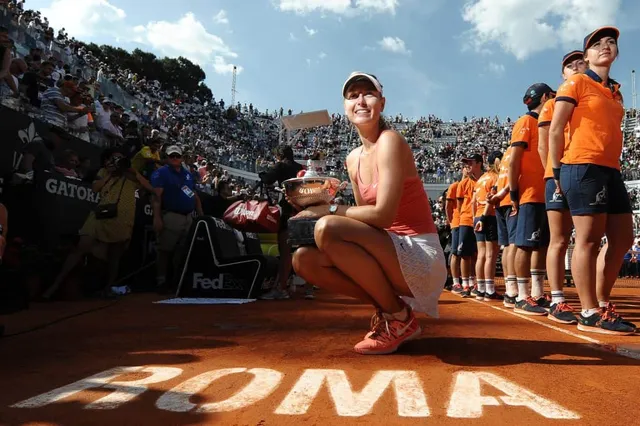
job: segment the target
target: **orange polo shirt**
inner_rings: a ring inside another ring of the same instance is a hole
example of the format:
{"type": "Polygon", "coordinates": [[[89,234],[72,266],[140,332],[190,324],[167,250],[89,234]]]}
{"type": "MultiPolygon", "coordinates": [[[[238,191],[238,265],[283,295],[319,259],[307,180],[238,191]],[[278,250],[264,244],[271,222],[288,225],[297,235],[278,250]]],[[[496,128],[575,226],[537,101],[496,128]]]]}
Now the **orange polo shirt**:
{"type": "Polygon", "coordinates": [[[608,83],[604,83],[597,74],[590,70],[583,74],[577,74],[572,76],[561,85],[557,93],[556,102],[568,102],[576,105],[569,122],[569,140],[565,147],[564,155],[560,161],[564,164],[593,164],[612,168],[620,170],[620,158],[622,150],[623,140],[621,125],[624,114],[620,85],[610,78],[608,83]]]}
{"type": "MultiPolygon", "coordinates": [[[[483,215],[484,209],[487,204],[486,200],[487,196],[491,191],[491,188],[496,185],[498,175],[493,172],[486,172],[477,180],[475,187],[475,217],[479,217],[483,215]]],[[[495,209],[491,206],[487,212],[487,216],[495,216],[495,209]]]]}
{"type": "Polygon", "coordinates": [[[473,218],[471,204],[476,181],[468,177],[460,182],[457,189],[457,198],[462,201],[462,205],[460,211],[460,226],[466,226],[473,227],[473,218]]]}
{"type": "Polygon", "coordinates": [[[545,186],[544,177],[545,171],[542,165],[538,151],[538,114],[534,112],[529,112],[519,118],[515,124],[512,132],[511,147],[519,147],[525,149],[521,159],[520,171],[520,175],[518,179],[518,190],[520,194],[519,204],[536,203],[545,203],[545,186]]]}
{"type": "MultiPolygon", "coordinates": [[[[499,193],[503,189],[508,186],[508,174],[510,163],[512,150],[510,146],[504,154],[502,159],[500,165],[499,173],[496,185],[499,193]]],[[[504,199],[500,202],[499,207],[510,206],[511,204],[511,200],[508,192],[504,199]]]]}
{"type": "Polygon", "coordinates": [[[448,190],[446,199],[448,203],[449,202],[453,203],[454,207],[453,212],[453,217],[452,221],[450,225],[452,229],[454,228],[458,228],[459,226],[460,213],[457,206],[457,189],[460,182],[455,182],[450,185],[448,190]]]}

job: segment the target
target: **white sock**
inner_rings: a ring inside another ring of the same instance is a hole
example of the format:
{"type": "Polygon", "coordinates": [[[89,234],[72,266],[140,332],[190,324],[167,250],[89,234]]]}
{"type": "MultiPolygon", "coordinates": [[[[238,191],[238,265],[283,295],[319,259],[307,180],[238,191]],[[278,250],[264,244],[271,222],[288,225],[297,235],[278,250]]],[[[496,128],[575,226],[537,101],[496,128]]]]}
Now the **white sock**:
{"type": "Polygon", "coordinates": [[[532,282],[531,291],[531,295],[534,299],[538,299],[543,296],[544,292],[544,278],[546,274],[546,270],[537,270],[535,269],[530,271],[531,273],[532,282]]]}
{"type": "Polygon", "coordinates": [[[598,302],[600,308],[605,308],[607,307],[609,302],[601,301],[598,302]]]}
{"type": "Polygon", "coordinates": [[[474,276],[470,276],[469,281],[469,283],[471,287],[475,287],[477,284],[476,277],[474,276]]]}
{"type": "Polygon", "coordinates": [[[489,294],[494,294],[495,292],[495,284],[494,279],[485,279],[485,283],[486,293],[489,294]]]}
{"type": "Polygon", "coordinates": [[[565,301],[565,299],[564,294],[562,290],[558,291],[551,291],[552,300],[552,304],[557,304],[564,303],[565,301]]]}
{"type": "Polygon", "coordinates": [[[477,282],[477,291],[481,293],[484,293],[485,291],[485,280],[481,279],[478,279],[477,282]]]}
{"type": "Polygon", "coordinates": [[[459,285],[461,284],[459,276],[458,278],[454,277],[453,280],[453,284],[454,286],[459,285]]]}
{"type": "Polygon", "coordinates": [[[508,275],[506,281],[506,291],[508,296],[510,297],[514,297],[518,295],[517,279],[515,275],[508,275]]]}
{"type": "Polygon", "coordinates": [[[462,281],[462,286],[465,290],[469,288],[469,278],[464,278],[463,276],[462,281]]]}
{"type": "Polygon", "coordinates": [[[528,277],[518,277],[517,279],[518,295],[516,300],[521,301],[526,299],[530,296],[529,292],[530,278],[528,277]]]}
{"type": "Polygon", "coordinates": [[[595,314],[600,312],[600,308],[592,308],[590,309],[582,310],[582,313],[581,313],[583,317],[590,317],[595,314]]]}

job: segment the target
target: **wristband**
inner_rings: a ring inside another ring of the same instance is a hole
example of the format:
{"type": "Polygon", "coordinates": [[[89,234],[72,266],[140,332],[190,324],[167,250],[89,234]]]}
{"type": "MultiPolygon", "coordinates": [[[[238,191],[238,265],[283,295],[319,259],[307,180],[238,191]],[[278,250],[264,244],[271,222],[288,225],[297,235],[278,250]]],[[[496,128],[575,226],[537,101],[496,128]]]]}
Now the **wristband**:
{"type": "Polygon", "coordinates": [[[552,169],[553,173],[553,176],[555,180],[559,180],[560,178],[560,173],[561,169],[559,168],[554,168],[552,169]]]}
{"type": "Polygon", "coordinates": [[[519,191],[517,190],[513,190],[509,192],[511,200],[515,202],[519,202],[519,191]]]}

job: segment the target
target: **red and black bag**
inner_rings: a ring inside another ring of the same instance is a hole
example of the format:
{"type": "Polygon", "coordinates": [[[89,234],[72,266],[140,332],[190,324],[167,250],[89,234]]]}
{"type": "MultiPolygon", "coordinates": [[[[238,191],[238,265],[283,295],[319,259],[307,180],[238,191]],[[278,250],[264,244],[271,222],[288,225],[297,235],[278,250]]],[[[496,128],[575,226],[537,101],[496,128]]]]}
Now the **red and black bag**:
{"type": "Polygon", "coordinates": [[[232,204],[224,213],[224,221],[234,228],[242,231],[258,233],[277,233],[279,228],[280,215],[280,209],[275,205],[271,205],[267,200],[251,200],[249,201],[238,201],[232,204]]]}

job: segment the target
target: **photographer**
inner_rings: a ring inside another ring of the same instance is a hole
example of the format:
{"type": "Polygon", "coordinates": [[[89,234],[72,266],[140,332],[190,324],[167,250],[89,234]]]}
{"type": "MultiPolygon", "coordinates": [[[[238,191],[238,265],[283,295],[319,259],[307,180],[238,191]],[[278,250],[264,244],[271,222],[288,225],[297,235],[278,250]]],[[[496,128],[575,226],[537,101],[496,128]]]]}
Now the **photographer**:
{"type": "Polygon", "coordinates": [[[105,297],[113,294],[112,287],[116,281],[121,257],[128,246],[134,226],[136,204],[135,191],[142,187],[150,191],[154,191],[147,180],[136,171],[131,168],[131,163],[120,152],[107,150],[103,156],[107,160],[103,163],[104,167],[98,172],[97,178],[93,183],[93,191],[100,194],[100,202],[95,211],[90,213],[83,227],[80,231],[80,239],[76,248],[68,256],[53,285],[44,292],[43,299],[50,299],[54,294],[67,276],[86,254],[100,248],[105,249],[108,266],[107,286],[102,290],[105,297]]]}
{"type": "MultiPolygon", "coordinates": [[[[291,248],[287,242],[288,238],[288,220],[293,214],[293,210],[290,204],[282,197],[279,203],[281,210],[281,215],[278,233],[278,249],[280,255],[278,273],[278,282],[272,290],[260,297],[266,300],[289,299],[289,295],[287,291],[287,283],[292,270],[292,261],[291,248]]],[[[286,180],[297,177],[298,172],[304,168],[294,160],[294,154],[290,145],[282,144],[277,149],[276,155],[277,163],[269,171],[259,173],[261,184],[273,185],[276,181],[280,185],[286,180]]],[[[311,287],[307,287],[307,295],[309,298],[313,297],[311,287]]]]}

